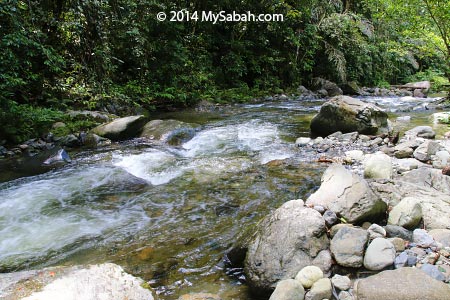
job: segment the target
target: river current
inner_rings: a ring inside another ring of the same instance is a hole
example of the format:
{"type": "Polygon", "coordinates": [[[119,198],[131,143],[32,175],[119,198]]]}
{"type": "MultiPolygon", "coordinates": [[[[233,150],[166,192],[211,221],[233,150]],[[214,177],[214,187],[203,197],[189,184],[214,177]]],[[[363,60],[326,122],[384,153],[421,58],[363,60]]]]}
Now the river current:
{"type": "MultiPolygon", "coordinates": [[[[223,255],[242,234],[253,227],[266,215],[288,200],[306,198],[320,183],[320,177],[326,166],[315,162],[313,156],[294,146],[296,137],[309,135],[308,127],[311,117],[318,111],[323,100],[305,102],[291,100],[234,106],[207,113],[191,111],[161,115],[160,118],[171,118],[201,124],[200,128],[192,139],[178,146],[170,146],[164,143],[140,140],[128,141],[95,151],[72,153],[72,164],[38,175],[20,178],[0,183],[0,271],[7,272],[48,266],[114,262],[124,267],[126,271],[147,281],[162,299],[177,299],[180,295],[191,292],[213,292],[225,299],[248,299],[247,289],[240,275],[230,276],[223,263],[223,255]]],[[[420,109],[425,99],[366,98],[385,108],[395,116],[412,116],[410,121],[399,125],[408,128],[427,119],[430,113],[420,109]]]]}

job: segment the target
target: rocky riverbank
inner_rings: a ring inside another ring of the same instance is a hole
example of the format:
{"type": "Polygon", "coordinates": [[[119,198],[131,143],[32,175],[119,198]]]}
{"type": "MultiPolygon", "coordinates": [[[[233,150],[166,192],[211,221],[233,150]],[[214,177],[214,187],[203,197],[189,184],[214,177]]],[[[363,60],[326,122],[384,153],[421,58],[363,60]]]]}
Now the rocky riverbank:
{"type": "MultiPolygon", "coordinates": [[[[255,293],[271,294],[270,300],[291,299],[450,299],[450,179],[449,175],[450,155],[450,140],[434,140],[436,135],[430,126],[420,126],[400,134],[385,133],[371,136],[353,132],[335,132],[324,138],[299,138],[296,143],[300,151],[315,152],[319,162],[332,163],[323,175],[320,187],[304,201],[300,199],[287,202],[262,221],[255,234],[237,247],[247,253],[243,263],[247,282],[255,293]]],[[[322,130],[329,124],[330,130],[354,128],[364,131],[363,124],[381,124],[378,115],[373,123],[372,107],[358,103],[351,99],[339,98],[331,101],[343,101],[336,110],[351,108],[350,113],[332,111],[333,118],[340,114],[346,118],[339,118],[340,126],[323,114],[322,130]]],[[[330,113],[325,103],[319,114],[330,113]]]]}

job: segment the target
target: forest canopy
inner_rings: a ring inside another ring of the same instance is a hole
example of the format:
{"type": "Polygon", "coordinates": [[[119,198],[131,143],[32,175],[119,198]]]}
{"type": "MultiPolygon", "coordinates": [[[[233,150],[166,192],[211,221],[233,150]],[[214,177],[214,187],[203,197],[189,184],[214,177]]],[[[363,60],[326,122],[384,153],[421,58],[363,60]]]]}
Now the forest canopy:
{"type": "Polygon", "coordinates": [[[128,107],[139,106],[149,110],[170,109],[189,106],[201,100],[216,101],[244,101],[250,97],[306,85],[315,77],[322,77],[341,84],[352,81],[365,86],[380,86],[403,83],[413,79],[425,79],[444,80],[450,78],[450,2],[445,0],[364,0],[360,1],[318,0],[285,1],[279,0],[253,1],[228,0],[218,2],[214,1],[74,0],[2,0],[0,4],[0,140],[21,140],[60,117],[63,110],[70,109],[103,109],[113,104],[128,107]],[[283,21],[271,22],[181,22],[159,21],[156,17],[159,12],[182,11],[247,12],[284,15],[283,21]]]}

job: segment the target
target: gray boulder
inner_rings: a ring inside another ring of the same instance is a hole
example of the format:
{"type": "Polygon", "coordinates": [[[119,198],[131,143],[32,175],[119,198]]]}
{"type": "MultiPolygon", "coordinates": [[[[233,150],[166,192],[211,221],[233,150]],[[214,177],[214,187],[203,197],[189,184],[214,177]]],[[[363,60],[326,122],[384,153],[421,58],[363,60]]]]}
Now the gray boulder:
{"type": "Polygon", "coordinates": [[[364,266],[366,269],[376,271],[381,270],[393,264],[396,256],[396,251],[394,245],[389,241],[385,239],[381,238],[375,238],[369,245],[366,251],[364,258],[364,266]]]}
{"type": "Polygon", "coordinates": [[[303,287],[301,283],[299,281],[292,279],[286,279],[277,283],[276,287],[274,291],[271,295],[269,299],[270,300],[292,300],[294,299],[303,300],[305,292],[303,287]]]}
{"type": "Polygon", "coordinates": [[[187,141],[193,138],[195,134],[195,129],[200,125],[187,123],[176,120],[153,120],[144,125],[140,138],[141,137],[162,141],[167,143],[171,145],[178,145],[187,141]]]}
{"type": "Polygon", "coordinates": [[[337,96],[322,105],[320,111],[312,120],[310,126],[312,132],[322,136],[327,136],[332,133],[338,131],[345,133],[356,131],[363,134],[375,134],[379,131],[387,132],[388,130],[387,114],[381,109],[371,104],[365,103],[357,99],[346,96],[337,96]]]}
{"type": "Polygon", "coordinates": [[[139,135],[146,121],[146,117],[142,115],[137,116],[131,116],[117,119],[109,123],[100,125],[100,126],[94,128],[91,132],[102,137],[104,137],[114,141],[124,140],[135,137],[139,135]]]}
{"type": "Polygon", "coordinates": [[[307,199],[306,204],[311,205],[320,205],[326,207],[337,214],[341,215],[348,223],[361,223],[367,220],[377,220],[383,217],[387,209],[387,205],[373,193],[366,181],[357,175],[349,171],[341,165],[333,164],[325,171],[322,177],[320,188],[307,199]]]}
{"type": "Polygon", "coordinates": [[[327,96],[332,97],[340,95],[344,94],[343,93],[343,92],[339,87],[338,85],[328,80],[321,78],[314,78],[312,81],[312,87],[313,91],[326,91],[324,92],[320,92],[323,96],[327,96]]]}
{"type": "Polygon", "coordinates": [[[422,271],[416,268],[398,268],[400,269],[384,271],[380,273],[358,281],[356,285],[356,299],[373,300],[387,299],[406,300],[428,299],[439,300],[448,300],[450,293],[450,287],[447,285],[428,276],[422,271]]]}
{"type": "Polygon", "coordinates": [[[418,246],[423,248],[427,248],[432,246],[435,245],[435,242],[432,236],[428,234],[428,233],[426,230],[422,229],[415,229],[413,232],[413,242],[418,246]]]}
{"type": "Polygon", "coordinates": [[[397,237],[407,241],[412,241],[413,237],[412,232],[400,226],[392,225],[387,225],[383,227],[386,231],[386,236],[394,238],[397,237]]]}
{"type": "Polygon", "coordinates": [[[406,197],[400,201],[400,203],[395,206],[389,213],[388,224],[401,226],[405,228],[412,229],[416,227],[420,222],[422,218],[422,209],[420,204],[420,200],[413,197],[406,197]]]}
{"type": "Polygon", "coordinates": [[[273,290],[277,282],[284,279],[293,278],[304,266],[315,265],[314,260],[322,250],[328,249],[329,243],[326,233],[326,228],[325,223],[320,213],[313,209],[305,207],[302,200],[292,200],[284,204],[276,210],[261,223],[258,231],[252,241],[250,241],[245,261],[245,271],[248,282],[251,287],[260,291],[266,291],[273,290]]]}
{"type": "Polygon", "coordinates": [[[368,240],[368,232],[362,228],[348,227],[343,227],[337,232],[331,241],[330,249],[337,263],[342,266],[347,267],[352,267],[357,268],[363,266],[363,259],[365,246],[368,240]]]}

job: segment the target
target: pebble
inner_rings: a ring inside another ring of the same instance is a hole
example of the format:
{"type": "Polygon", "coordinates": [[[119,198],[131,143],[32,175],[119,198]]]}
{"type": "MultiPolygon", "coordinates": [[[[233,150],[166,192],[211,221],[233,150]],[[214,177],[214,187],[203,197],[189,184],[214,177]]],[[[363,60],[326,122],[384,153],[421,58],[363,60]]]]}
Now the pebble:
{"type": "Polygon", "coordinates": [[[338,218],[336,214],[332,211],[330,210],[326,210],[323,215],[323,217],[327,226],[328,227],[330,228],[331,227],[338,222],[338,218]]]}
{"type": "Polygon", "coordinates": [[[384,238],[386,235],[386,230],[382,227],[381,226],[376,224],[371,224],[368,229],[369,237],[370,239],[374,239],[379,237],[384,238]]]}
{"type": "Polygon", "coordinates": [[[332,278],[331,280],[334,287],[335,287],[342,291],[346,291],[351,288],[351,281],[349,277],[340,275],[339,274],[335,274],[332,278]]]}
{"type": "Polygon", "coordinates": [[[354,300],[354,298],[351,293],[350,293],[346,291],[341,291],[338,296],[339,300],[354,300]]]}
{"type": "Polygon", "coordinates": [[[332,287],[331,282],[329,278],[322,278],[315,282],[311,288],[306,294],[305,296],[305,300],[316,300],[331,299],[332,295],[332,287]]]}

